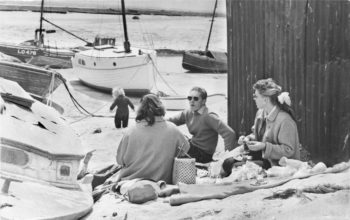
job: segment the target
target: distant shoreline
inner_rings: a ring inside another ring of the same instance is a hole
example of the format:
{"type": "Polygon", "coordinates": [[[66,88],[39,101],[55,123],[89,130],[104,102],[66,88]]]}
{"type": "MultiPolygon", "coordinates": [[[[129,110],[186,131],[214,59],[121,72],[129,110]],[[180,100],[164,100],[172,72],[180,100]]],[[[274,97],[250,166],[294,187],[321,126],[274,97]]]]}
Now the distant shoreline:
{"type": "MultiPolygon", "coordinates": [[[[127,9],[125,14],[134,15],[152,15],[175,16],[201,16],[208,17],[212,16],[212,13],[200,12],[190,12],[182,11],[168,10],[134,9],[127,9]]],[[[45,13],[58,13],[62,14],[71,13],[78,13],[99,14],[121,14],[120,10],[110,8],[106,9],[86,8],[61,7],[45,7],[44,10],[45,13]]],[[[40,12],[40,6],[36,6],[14,5],[0,5],[0,11],[25,11],[40,12]]],[[[222,17],[226,15],[221,14],[217,14],[218,17],[222,17]]]]}

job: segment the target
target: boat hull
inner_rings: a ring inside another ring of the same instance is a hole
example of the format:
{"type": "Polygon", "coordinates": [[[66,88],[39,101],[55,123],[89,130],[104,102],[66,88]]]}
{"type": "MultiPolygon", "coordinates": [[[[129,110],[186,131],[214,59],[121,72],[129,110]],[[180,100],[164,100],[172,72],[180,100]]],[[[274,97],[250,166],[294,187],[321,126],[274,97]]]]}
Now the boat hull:
{"type": "Polygon", "coordinates": [[[182,67],[192,72],[205,73],[220,73],[227,72],[227,57],[226,53],[222,52],[212,51],[208,51],[207,54],[205,52],[201,51],[186,51],[183,55],[182,67]]]}
{"type": "MultiPolygon", "coordinates": [[[[155,70],[154,68],[154,64],[156,57],[155,51],[145,51],[141,54],[137,53],[112,52],[117,50],[112,49],[112,51],[107,51],[91,50],[78,52],[72,60],[73,70],[80,80],[86,85],[109,93],[114,87],[120,87],[124,89],[126,93],[142,94],[149,93],[153,86],[154,82],[153,75],[155,70]]],[[[137,51],[137,49],[133,49],[133,51],[137,51]]]]}
{"type": "Polygon", "coordinates": [[[0,219],[78,219],[88,213],[92,208],[93,204],[91,184],[91,176],[87,176],[81,181],[76,180],[80,163],[86,152],[79,139],[63,118],[53,109],[35,100],[15,82],[0,78],[0,88],[1,96],[5,102],[6,112],[0,118],[0,150],[1,154],[0,161],[0,183],[2,190],[0,196],[1,206],[0,219]]]}
{"type": "Polygon", "coordinates": [[[4,43],[0,43],[0,52],[1,52],[7,55],[15,57],[19,59],[23,62],[27,62],[34,65],[39,66],[48,66],[54,68],[71,68],[72,66],[71,61],[71,57],[74,56],[74,52],[66,49],[62,49],[46,47],[42,47],[31,45],[16,45],[4,43]]]}
{"type": "Polygon", "coordinates": [[[57,72],[53,70],[46,69],[34,66],[29,64],[19,63],[4,61],[0,61],[0,77],[13,81],[17,82],[25,91],[36,97],[43,100],[60,85],[66,80],[57,72]]]}
{"type": "MultiPolygon", "coordinates": [[[[91,184],[80,184],[81,188],[76,190],[59,188],[50,185],[27,181],[20,182],[11,182],[8,195],[2,194],[0,196],[2,205],[9,205],[1,208],[0,215],[1,219],[46,219],[44,220],[53,219],[62,219],[69,220],[78,219],[86,215],[92,210],[93,204],[93,200],[91,194],[91,184]]],[[[0,178],[0,185],[4,185],[4,180],[0,178]]]]}

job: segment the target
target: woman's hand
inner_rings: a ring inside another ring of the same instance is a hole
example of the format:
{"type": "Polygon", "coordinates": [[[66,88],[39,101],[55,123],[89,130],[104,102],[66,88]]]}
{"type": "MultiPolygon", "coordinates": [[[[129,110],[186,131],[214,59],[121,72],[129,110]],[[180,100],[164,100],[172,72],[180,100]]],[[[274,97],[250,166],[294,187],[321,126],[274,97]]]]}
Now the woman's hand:
{"type": "Polygon", "coordinates": [[[264,150],[266,147],[266,143],[262,142],[254,141],[249,141],[248,140],[247,145],[249,149],[249,150],[253,151],[257,151],[264,150]]]}
{"type": "Polygon", "coordinates": [[[240,136],[238,140],[238,144],[241,145],[245,144],[244,143],[249,141],[250,140],[249,136],[240,136]]]}

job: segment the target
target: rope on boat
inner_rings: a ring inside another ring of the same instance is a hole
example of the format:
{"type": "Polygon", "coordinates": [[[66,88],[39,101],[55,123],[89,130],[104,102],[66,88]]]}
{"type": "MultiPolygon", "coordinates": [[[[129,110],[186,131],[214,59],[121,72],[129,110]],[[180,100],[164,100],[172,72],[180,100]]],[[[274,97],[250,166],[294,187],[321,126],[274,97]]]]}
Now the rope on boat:
{"type": "MultiPolygon", "coordinates": [[[[110,118],[115,116],[101,115],[97,115],[93,113],[92,113],[84,108],[76,99],[71,92],[66,82],[64,80],[63,83],[74,105],[78,111],[84,115],[86,116],[76,121],[72,122],[73,123],[77,122],[88,117],[101,117],[110,118]]],[[[97,110],[98,111],[101,109],[97,110]]]]}
{"type": "Polygon", "coordinates": [[[134,79],[136,77],[137,73],[139,73],[140,70],[143,66],[148,64],[150,60],[149,61],[148,57],[144,57],[146,58],[144,59],[141,65],[135,65],[134,67],[138,67],[137,66],[139,67],[134,71],[133,75],[129,78],[128,82],[126,83],[124,87],[128,86],[134,79]]]}
{"type": "Polygon", "coordinates": [[[54,87],[56,74],[55,72],[51,72],[51,79],[49,87],[48,95],[46,99],[46,103],[48,106],[52,106],[52,99],[51,101],[52,94],[54,90],[54,87]]]}
{"type": "MultiPolygon", "coordinates": [[[[167,83],[167,82],[160,73],[160,72],[157,67],[155,63],[154,62],[154,61],[150,55],[149,53],[148,56],[151,61],[153,66],[156,71],[156,72],[158,75],[162,80],[168,87],[170,89],[177,95],[179,94],[167,83]]],[[[156,82],[156,79],[154,74],[154,81],[156,82]]],[[[158,90],[157,85],[155,84],[156,89],[158,90]]]]}

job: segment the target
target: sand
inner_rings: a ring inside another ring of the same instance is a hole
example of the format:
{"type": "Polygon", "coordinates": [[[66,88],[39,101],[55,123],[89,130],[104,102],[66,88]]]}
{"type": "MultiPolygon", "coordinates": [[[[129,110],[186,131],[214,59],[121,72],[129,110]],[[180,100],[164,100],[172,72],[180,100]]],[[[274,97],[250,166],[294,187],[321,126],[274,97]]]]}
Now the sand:
{"type": "Polygon", "coordinates": [[[85,219],[122,219],[127,212],[128,219],[240,219],[313,219],[317,220],[324,219],[349,219],[350,215],[350,190],[344,190],[333,193],[325,194],[319,194],[303,193],[308,198],[293,196],[287,199],[264,200],[264,198],[270,196],[275,192],[289,188],[310,187],[318,184],[331,183],[349,187],[350,179],[350,171],[344,173],[320,175],[301,180],[294,180],[282,186],[269,189],[264,189],[244,194],[231,196],[221,200],[214,199],[185,204],[180,206],[171,206],[167,203],[167,199],[159,198],[155,201],[148,202],[141,205],[132,204],[119,198],[112,194],[105,195],[95,205],[92,213],[85,219]],[[113,213],[118,213],[117,217],[113,218],[113,213]]]}
{"type": "MultiPolygon", "coordinates": [[[[93,211],[84,219],[219,219],[350,219],[350,191],[346,190],[325,194],[314,194],[306,193],[307,198],[294,196],[287,199],[264,200],[264,198],[279,190],[315,186],[319,184],[336,184],[346,187],[350,187],[350,170],[343,173],[320,175],[301,180],[294,180],[276,188],[258,190],[253,192],[228,197],[220,200],[214,199],[191,203],[178,206],[170,206],[167,198],[159,198],[141,205],[132,204],[113,194],[104,195],[94,206],[93,211]]],[[[89,166],[89,170],[96,170],[111,164],[115,162],[116,149],[126,129],[114,129],[113,114],[108,111],[113,98],[108,94],[102,93],[86,87],[79,82],[70,68],[66,70],[59,70],[68,80],[72,92],[79,102],[87,109],[95,114],[103,115],[107,117],[87,117],[79,113],[73,106],[65,89],[61,87],[57,89],[52,97],[55,101],[65,107],[64,117],[70,124],[80,138],[87,151],[95,150],[89,166]],[[95,133],[95,129],[101,129],[101,133],[95,133]]],[[[223,93],[227,95],[227,74],[187,74],[181,67],[181,57],[159,57],[158,64],[161,74],[179,94],[186,95],[191,86],[198,85],[207,88],[208,93],[223,93]],[[173,71],[168,72],[169,68],[173,71]]],[[[208,107],[214,109],[224,121],[227,121],[227,100],[208,107]]],[[[129,126],[134,126],[135,113],[131,112],[129,126]]],[[[171,91],[162,83],[158,81],[158,86],[167,92],[171,91]]],[[[131,97],[133,104],[138,105],[139,97],[131,97]]],[[[223,142],[220,138],[217,150],[223,150],[223,142]]],[[[188,131],[184,125],[179,129],[188,135],[188,131]]],[[[167,111],[167,115],[177,114],[177,111],[167,111]]]]}

